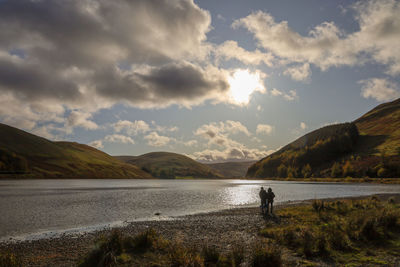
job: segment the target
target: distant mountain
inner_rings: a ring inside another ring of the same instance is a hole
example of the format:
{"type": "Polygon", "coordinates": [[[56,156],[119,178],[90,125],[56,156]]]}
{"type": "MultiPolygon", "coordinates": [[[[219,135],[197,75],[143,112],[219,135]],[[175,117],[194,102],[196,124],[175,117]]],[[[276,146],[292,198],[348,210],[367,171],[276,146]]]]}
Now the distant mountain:
{"type": "Polygon", "coordinates": [[[0,177],[37,178],[151,178],[153,177],[136,166],[122,162],[109,155],[94,148],[86,145],[70,142],[53,142],[46,139],[0,123],[0,177]]]}
{"type": "Polygon", "coordinates": [[[138,156],[116,156],[120,160],[141,167],[142,170],[146,171],[155,177],[162,178],[188,177],[203,178],[222,178],[221,174],[215,170],[204,164],[198,162],[186,156],[180,154],[165,152],[153,152],[138,156]]]}
{"type": "Polygon", "coordinates": [[[211,163],[207,163],[208,166],[215,170],[222,175],[227,178],[238,178],[245,177],[246,174],[249,167],[257,161],[237,161],[235,162],[211,163]]]}
{"type": "Polygon", "coordinates": [[[314,131],[303,136],[274,153],[262,159],[249,167],[246,176],[263,178],[270,177],[343,177],[400,177],[400,99],[380,105],[353,122],[327,126],[314,131]]]}

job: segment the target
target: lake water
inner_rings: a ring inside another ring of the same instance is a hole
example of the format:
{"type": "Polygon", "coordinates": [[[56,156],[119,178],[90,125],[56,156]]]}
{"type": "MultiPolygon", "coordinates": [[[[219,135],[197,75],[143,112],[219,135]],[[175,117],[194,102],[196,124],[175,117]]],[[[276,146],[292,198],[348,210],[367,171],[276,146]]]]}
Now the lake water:
{"type": "Polygon", "coordinates": [[[400,193],[400,185],[315,183],[255,180],[102,180],[80,179],[78,180],[0,180],[0,240],[17,239],[34,239],[61,233],[72,233],[82,231],[88,231],[104,227],[117,225],[140,220],[160,220],[171,219],[177,216],[247,206],[259,206],[259,201],[258,193],[260,186],[271,187],[276,195],[275,203],[289,201],[319,198],[344,197],[366,195],[381,193],[400,193]]]}

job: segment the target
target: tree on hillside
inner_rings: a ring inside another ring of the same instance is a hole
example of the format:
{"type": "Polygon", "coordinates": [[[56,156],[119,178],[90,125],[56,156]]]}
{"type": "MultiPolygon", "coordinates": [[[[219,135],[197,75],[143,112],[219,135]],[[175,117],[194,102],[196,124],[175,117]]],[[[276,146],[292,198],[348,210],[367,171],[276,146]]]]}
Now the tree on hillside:
{"type": "Polygon", "coordinates": [[[287,177],[287,169],[285,165],[283,164],[282,164],[278,167],[277,172],[278,172],[278,176],[283,178],[287,177]]]}
{"type": "Polygon", "coordinates": [[[348,160],[347,160],[343,167],[343,174],[345,177],[350,176],[352,176],[354,173],[354,169],[350,161],[348,160]]]}
{"type": "Polygon", "coordinates": [[[312,170],[310,164],[306,164],[302,169],[302,171],[301,171],[304,178],[307,178],[311,176],[312,170]]]}
{"type": "Polygon", "coordinates": [[[335,178],[338,177],[340,177],[342,174],[342,169],[340,163],[336,162],[335,162],[332,167],[331,170],[331,176],[335,178]]]}

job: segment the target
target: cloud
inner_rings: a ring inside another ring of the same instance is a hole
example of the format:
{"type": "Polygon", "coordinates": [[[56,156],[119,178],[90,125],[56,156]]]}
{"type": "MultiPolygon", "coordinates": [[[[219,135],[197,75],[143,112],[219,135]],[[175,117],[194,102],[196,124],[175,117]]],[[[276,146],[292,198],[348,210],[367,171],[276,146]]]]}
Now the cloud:
{"type": "MultiPolygon", "coordinates": [[[[336,66],[348,65],[350,66],[359,65],[371,60],[386,66],[389,75],[396,75],[400,73],[400,53],[398,46],[400,39],[400,19],[398,15],[400,11],[400,2],[395,0],[384,0],[380,1],[373,0],[369,1],[359,1],[351,7],[355,13],[355,20],[360,30],[350,33],[346,33],[337,27],[334,22],[324,22],[310,30],[308,35],[304,36],[293,30],[286,21],[277,22],[270,14],[260,11],[254,12],[248,16],[237,20],[233,24],[233,28],[243,27],[252,33],[257,41],[259,47],[288,63],[294,63],[313,64],[323,70],[336,66]]],[[[295,76],[299,78],[305,77],[304,71],[295,76]]],[[[286,74],[291,75],[291,71],[286,74]]]]}
{"type": "Polygon", "coordinates": [[[289,76],[293,79],[299,81],[305,81],[311,76],[311,72],[309,63],[305,63],[302,65],[298,65],[291,67],[287,68],[284,72],[284,74],[289,76]]]}
{"type": "Polygon", "coordinates": [[[0,2],[0,98],[25,106],[24,110],[32,122],[30,126],[18,112],[0,111],[0,119],[31,128],[38,122],[59,120],[69,116],[68,123],[71,127],[79,126],[88,129],[96,129],[96,124],[89,120],[91,114],[100,109],[109,108],[118,102],[141,108],[162,108],[172,105],[190,107],[211,100],[215,102],[228,102],[228,71],[207,64],[212,45],[207,42],[207,34],[211,28],[211,18],[209,12],[199,8],[192,0],[160,1],[139,0],[135,1],[122,0],[113,2],[106,1],[72,0],[67,2],[47,0],[37,1],[23,1],[5,0],[0,2]],[[69,111],[78,112],[86,118],[79,117],[69,111]]]}
{"type": "Polygon", "coordinates": [[[198,144],[198,141],[196,140],[188,140],[190,141],[185,141],[181,143],[185,146],[191,147],[194,146],[198,144]]]}
{"type": "Polygon", "coordinates": [[[291,90],[287,93],[285,93],[275,88],[274,87],[271,91],[271,95],[274,96],[281,96],[288,101],[293,101],[297,99],[298,99],[297,92],[295,90],[291,90]]]}
{"type": "Polygon", "coordinates": [[[131,137],[118,134],[111,134],[113,135],[108,135],[104,137],[104,141],[114,143],[132,144],[135,144],[134,140],[131,137]]]}
{"type": "Polygon", "coordinates": [[[236,41],[229,40],[216,47],[215,54],[217,58],[222,58],[226,60],[235,59],[245,64],[258,65],[262,63],[266,65],[271,67],[273,65],[274,57],[271,53],[264,53],[257,49],[254,51],[248,51],[241,47],[239,47],[236,41]]]}
{"type": "Polygon", "coordinates": [[[274,127],[270,125],[266,124],[258,124],[256,129],[256,133],[259,134],[263,134],[267,135],[271,134],[274,129],[274,127]]]}
{"type": "Polygon", "coordinates": [[[98,149],[100,149],[104,148],[104,146],[102,140],[96,140],[91,142],[87,145],[94,147],[98,149]]]}
{"type": "Polygon", "coordinates": [[[256,149],[238,148],[228,148],[224,150],[217,150],[207,149],[202,151],[194,152],[192,156],[195,160],[206,162],[224,161],[235,160],[257,160],[267,156],[269,152],[256,149]]]}
{"type": "Polygon", "coordinates": [[[149,131],[150,131],[150,126],[145,121],[141,120],[130,121],[126,120],[119,120],[119,121],[115,123],[112,125],[114,129],[117,133],[124,131],[128,134],[131,135],[136,135],[139,133],[145,133],[149,131]]]}
{"type": "Polygon", "coordinates": [[[204,150],[193,153],[192,157],[201,161],[215,161],[238,160],[251,160],[258,159],[267,155],[267,153],[262,150],[249,148],[235,140],[231,139],[231,136],[241,133],[247,136],[251,136],[251,134],[246,127],[237,121],[228,120],[224,122],[214,122],[200,126],[194,133],[195,135],[203,137],[206,140],[208,140],[208,148],[204,150]],[[212,149],[213,146],[217,147],[219,149],[212,149]]]}
{"type": "Polygon", "coordinates": [[[271,90],[271,95],[275,96],[279,96],[283,94],[282,92],[275,88],[273,88],[272,92],[271,90]]]}
{"type": "Polygon", "coordinates": [[[158,147],[164,146],[168,144],[172,139],[169,137],[165,136],[161,136],[156,132],[151,132],[151,133],[145,136],[144,139],[147,140],[147,144],[151,146],[158,147]]]}
{"type": "Polygon", "coordinates": [[[400,97],[400,93],[399,86],[395,83],[382,78],[370,78],[372,79],[362,80],[358,82],[362,85],[361,94],[364,98],[372,98],[380,102],[393,100],[400,97]]]}
{"type": "Polygon", "coordinates": [[[295,128],[291,131],[293,135],[299,136],[303,135],[306,129],[308,129],[308,125],[304,122],[300,122],[298,127],[295,128]]]}
{"type": "Polygon", "coordinates": [[[194,135],[200,136],[208,140],[209,145],[213,144],[219,146],[226,147],[237,146],[240,144],[235,141],[229,138],[229,136],[240,133],[250,136],[251,134],[245,126],[238,121],[228,120],[224,122],[213,122],[208,124],[204,124],[194,131],[194,135]]]}
{"type": "Polygon", "coordinates": [[[72,111],[68,117],[66,121],[66,126],[69,127],[81,127],[88,130],[93,130],[98,129],[98,125],[94,122],[88,119],[91,117],[91,114],[78,111],[72,111]]]}

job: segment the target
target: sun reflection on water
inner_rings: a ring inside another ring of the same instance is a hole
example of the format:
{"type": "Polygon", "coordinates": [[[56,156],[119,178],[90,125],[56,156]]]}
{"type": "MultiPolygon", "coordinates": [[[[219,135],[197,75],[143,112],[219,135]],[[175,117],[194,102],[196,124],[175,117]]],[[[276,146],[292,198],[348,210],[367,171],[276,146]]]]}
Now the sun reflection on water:
{"type": "Polygon", "coordinates": [[[222,191],[222,198],[225,204],[230,205],[236,206],[239,205],[246,205],[253,204],[258,200],[257,186],[253,185],[242,185],[240,186],[236,186],[224,188],[222,191]]]}

